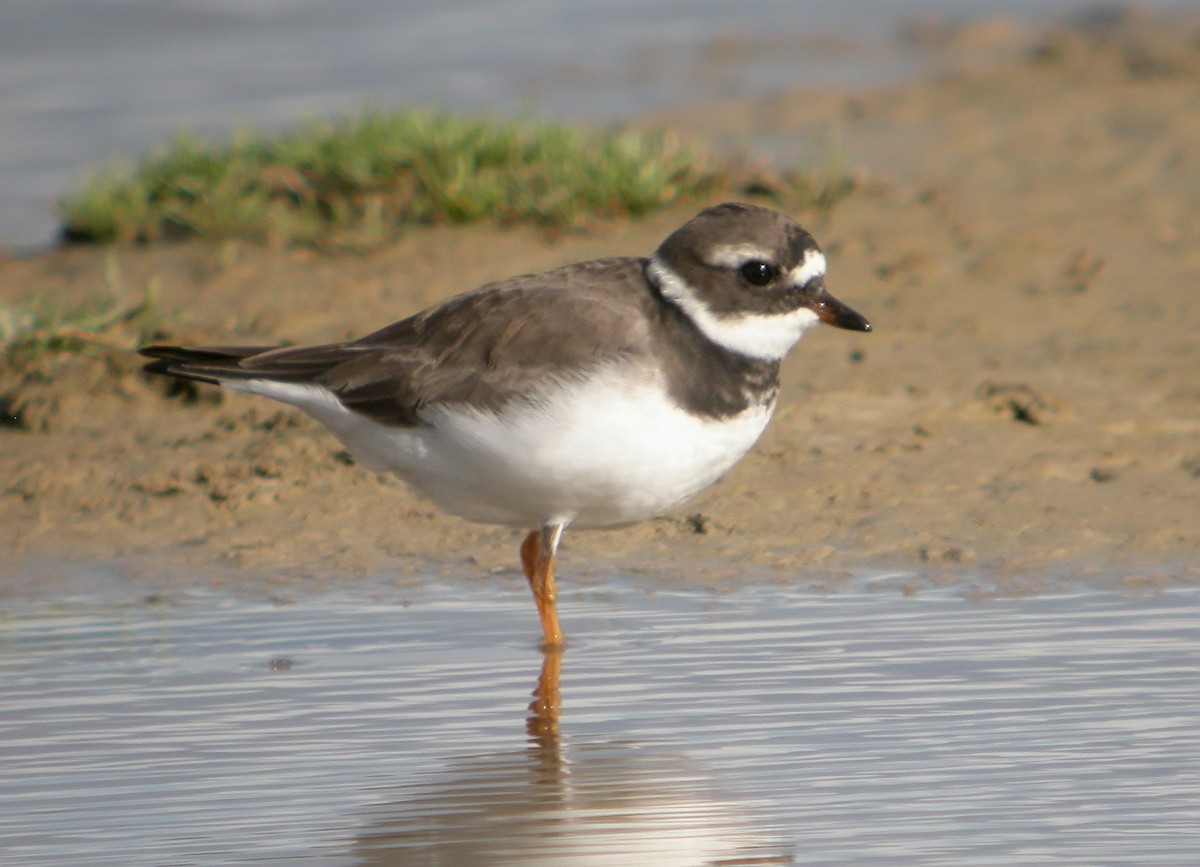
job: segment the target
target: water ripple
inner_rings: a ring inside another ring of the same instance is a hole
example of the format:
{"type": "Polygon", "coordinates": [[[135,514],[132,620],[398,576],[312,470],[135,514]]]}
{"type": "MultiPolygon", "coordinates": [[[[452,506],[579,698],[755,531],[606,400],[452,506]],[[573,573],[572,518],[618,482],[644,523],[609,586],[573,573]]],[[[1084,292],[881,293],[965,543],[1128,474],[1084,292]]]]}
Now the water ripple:
{"type": "Polygon", "coordinates": [[[544,660],[535,647],[536,619],[525,587],[500,579],[495,585],[426,589],[406,597],[345,592],[281,605],[199,594],[153,605],[78,598],[9,612],[0,621],[0,849],[12,863],[193,863],[240,859],[278,863],[479,864],[672,863],[910,860],[950,863],[1192,861],[1200,765],[1195,737],[1200,679],[1200,589],[1181,586],[1150,597],[1096,591],[981,603],[933,592],[913,599],[874,592],[819,595],[797,587],[753,586],[731,594],[613,588],[562,593],[562,615],[573,642],[562,660],[560,712],[535,736],[526,706],[544,660]]]}

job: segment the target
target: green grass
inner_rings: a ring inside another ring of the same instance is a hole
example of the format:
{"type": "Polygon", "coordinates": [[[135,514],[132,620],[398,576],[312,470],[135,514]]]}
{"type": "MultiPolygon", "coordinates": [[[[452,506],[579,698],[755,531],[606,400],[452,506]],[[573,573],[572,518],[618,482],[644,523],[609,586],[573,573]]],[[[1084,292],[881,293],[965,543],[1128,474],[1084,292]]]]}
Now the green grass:
{"type": "Polygon", "coordinates": [[[80,302],[66,305],[43,301],[24,306],[0,306],[0,357],[15,370],[49,352],[65,352],[90,354],[125,353],[158,333],[162,318],[158,306],[158,282],[150,280],[138,299],[130,300],[120,281],[120,275],[114,260],[107,262],[106,290],[80,302]]]}
{"type": "Polygon", "coordinates": [[[47,351],[87,352],[96,350],[127,352],[134,341],[120,340],[111,335],[115,329],[145,318],[150,309],[150,301],[127,305],[111,301],[104,303],[92,300],[73,307],[65,307],[42,305],[24,308],[0,306],[0,354],[8,363],[17,366],[47,351]]]}
{"type": "Polygon", "coordinates": [[[93,174],[58,204],[64,239],[77,242],[131,242],[187,237],[246,237],[270,243],[368,247],[387,242],[412,224],[458,224],[485,220],[568,228],[601,218],[641,215],[679,202],[752,185],[804,195],[818,204],[831,185],[820,180],[819,191],[790,189],[787,178],[767,182],[748,177],[736,161],[707,157],[661,133],[593,132],[551,123],[525,124],[415,110],[387,112],[369,110],[341,122],[308,124],[270,138],[248,130],[224,144],[212,144],[183,133],[133,166],[112,166],[93,174]]]}
{"type": "Polygon", "coordinates": [[[214,145],[184,133],[131,167],[110,167],[85,179],[80,189],[61,199],[59,211],[66,239],[81,241],[144,241],[176,237],[249,237],[291,243],[376,243],[394,236],[404,225],[488,221],[567,227],[598,217],[642,214],[719,186],[725,171],[660,134],[589,132],[554,124],[525,125],[420,111],[369,112],[335,123],[311,123],[271,138],[245,131],[226,144],[214,145]]]}

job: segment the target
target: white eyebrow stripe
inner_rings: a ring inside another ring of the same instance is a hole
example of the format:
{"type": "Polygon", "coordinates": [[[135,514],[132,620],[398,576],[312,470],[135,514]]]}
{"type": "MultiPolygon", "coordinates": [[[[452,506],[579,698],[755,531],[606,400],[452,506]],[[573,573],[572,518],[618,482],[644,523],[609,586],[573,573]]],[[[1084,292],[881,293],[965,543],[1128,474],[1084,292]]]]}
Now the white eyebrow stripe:
{"type": "Polygon", "coordinates": [[[773,263],[775,257],[773,253],[755,245],[746,243],[732,244],[720,245],[713,247],[707,259],[708,264],[717,267],[737,268],[751,261],[759,260],[773,263]]]}
{"type": "Polygon", "coordinates": [[[823,253],[818,250],[808,250],[803,261],[788,274],[788,280],[793,286],[801,287],[813,280],[825,276],[827,264],[823,253]]]}

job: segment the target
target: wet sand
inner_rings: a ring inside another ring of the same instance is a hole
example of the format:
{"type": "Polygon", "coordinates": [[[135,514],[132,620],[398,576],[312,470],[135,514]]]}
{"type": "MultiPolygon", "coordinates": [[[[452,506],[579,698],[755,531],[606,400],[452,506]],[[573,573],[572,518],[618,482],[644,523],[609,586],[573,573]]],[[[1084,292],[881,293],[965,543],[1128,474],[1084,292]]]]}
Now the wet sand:
{"type": "MultiPolygon", "coordinates": [[[[648,119],[712,141],[736,142],[750,135],[829,142],[861,174],[861,190],[831,211],[797,214],[828,251],[831,291],[871,317],[876,333],[862,336],[826,329],[807,335],[786,363],[781,407],[761,442],[728,477],[675,514],[628,530],[569,534],[563,549],[563,580],[611,568],[718,584],[747,574],[839,573],[864,566],[896,566],[935,580],[980,569],[1010,576],[1018,592],[1028,576],[1102,572],[1136,586],[1200,580],[1200,300],[1200,52],[1196,27],[1127,18],[1077,29],[1035,34],[1001,21],[952,32],[931,26],[910,33],[945,61],[934,79],[869,90],[788,91],[765,99],[712,104],[648,119]]],[[[132,354],[59,355],[0,373],[0,397],[16,421],[0,428],[0,589],[16,593],[61,575],[63,560],[116,563],[128,573],[208,574],[213,582],[345,581],[379,572],[472,575],[516,568],[518,533],[446,517],[396,483],[348,465],[335,440],[301,414],[258,400],[215,391],[169,395],[164,381],[144,378],[132,354]]],[[[699,205],[553,239],[530,229],[428,228],[370,255],[336,255],[235,243],[64,250],[0,264],[0,304],[93,296],[116,283],[133,298],[154,281],[174,340],[182,342],[314,342],[355,336],[487,280],[602,255],[645,254],[699,205]]]]}

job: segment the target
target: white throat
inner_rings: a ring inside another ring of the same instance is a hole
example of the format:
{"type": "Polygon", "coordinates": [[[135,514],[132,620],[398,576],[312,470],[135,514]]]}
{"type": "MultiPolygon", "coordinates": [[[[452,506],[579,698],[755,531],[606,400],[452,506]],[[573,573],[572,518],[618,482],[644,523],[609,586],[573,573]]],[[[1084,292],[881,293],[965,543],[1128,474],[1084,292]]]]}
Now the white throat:
{"type": "Polygon", "coordinates": [[[724,348],[752,358],[771,361],[780,361],[800,338],[806,330],[819,321],[817,315],[806,307],[785,313],[775,314],[741,313],[726,315],[717,315],[698,298],[691,286],[655,255],[650,261],[648,271],[665,298],[676,304],[707,338],[724,348]]]}

